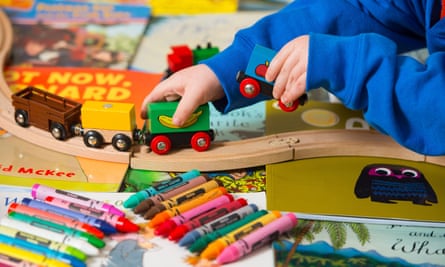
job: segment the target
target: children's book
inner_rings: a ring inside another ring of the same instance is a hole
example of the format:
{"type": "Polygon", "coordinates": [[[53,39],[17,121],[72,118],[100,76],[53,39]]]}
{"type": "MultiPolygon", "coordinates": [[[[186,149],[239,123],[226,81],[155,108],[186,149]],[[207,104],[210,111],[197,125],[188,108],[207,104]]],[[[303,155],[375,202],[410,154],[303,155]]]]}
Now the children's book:
{"type": "MultiPolygon", "coordinates": [[[[219,172],[203,172],[202,174],[218,181],[226,188],[229,193],[243,193],[264,192],[266,188],[265,166],[261,166],[257,167],[219,172]]],[[[143,190],[164,180],[170,179],[180,173],[132,169],[130,168],[126,174],[120,189],[121,192],[137,192],[143,190]]]]}
{"type": "Polygon", "coordinates": [[[320,88],[309,92],[309,101],[292,112],[286,112],[281,110],[276,100],[271,100],[266,103],[266,111],[265,134],[268,135],[287,132],[307,130],[343,129],[348,130],[371,130],[371,128],[364,118],[362,112],[348,109],[342,104],[332,100],[332,96],[324,89],[320,88]]]}
{"type": "Polygon", "coordinates": [[[445,178],[445,167],[429,163],[376,157],[354,157],[340,156],[338,157],[324,157],[292,161],[278,164],[271,164],[266,166],[266,178],[267,204],[268,208],[295,212],[304,218],[314,218],[322,220],[332,220],[366,222],[389,222],[399,224],[427,226],[445,226],[445,178]]]}
{"type": "Polygon", "coordinates": [[[100,161],[72,156],[53,151],[27,142],[14,136],[3,130],[0,130],[0,145],[3,153],[0,153],[0,180],[2,185],[21,186],[31,186],[36,183],[39,183],[63,189],[83,191],[108,192],[117,192],[121,186],[122,180],[128,168],[128,164],[100,161]]]}
{"type": "Polygon", "coordinates": [[[158,0],[147,0],[148,4],[152,7],[154,16],[176,15],[189,14],[214,13],[223,13],[236,12],[238,7],[238,0],[221,0],[217,1],[207,0],[172,0],[168,1],[158,0]]]}
{"type": "Polygon", "coordinates": [[[146,4],[122,4],[114,2],[61,1],[41,0],[32,0],[26,8],[16,8],[12,5],[3,8],[12,22],[14,37],[9,65],[35,67],[71,66],[76,67],[95,67],[121,69],[127,68],[136,51],[150,18],[151,10],[146,4]]]}
{"type": "Polygon", "coordinates": [[[149,26],[146,30],[134,59],[130,66],[133,69],[157,73],[164,72],[167,68],[167,56],[171,51],[171,46],[186,45],[192,49],[199,45],[203,47],[210,43],[213,47],[218,47],[220,51],[224,49],[231,43],[236,32],[253,24],[261,18],[271,13],[271,11],[240,11],[240,12],[225,14],[204,14],[196,15],[166,16],[156,16],[151,19],[149,26]]]}
{"type": "Polygon", "coordinates": [[[288,238],[284,238],[273,243],[275,262],[275,267],[330,266],[334,267],[347,266],[377,266],[424,267],[441,267],[445,266],[444,244],[445,228],[437,227],[424,227],[393,224],[381,224],[327,221],[299,219],[298,225],[289,233],[288,238]]]}

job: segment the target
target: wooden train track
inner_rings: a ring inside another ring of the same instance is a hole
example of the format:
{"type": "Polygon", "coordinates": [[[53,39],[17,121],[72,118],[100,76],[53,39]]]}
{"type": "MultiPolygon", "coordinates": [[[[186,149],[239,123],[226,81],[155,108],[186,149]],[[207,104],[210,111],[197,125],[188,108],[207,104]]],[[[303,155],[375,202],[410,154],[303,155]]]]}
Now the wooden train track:
{"type": "MultiPolygon", "coordinates": [[[[342,156],[370,156],[403,159],[407,160],[428,162],[445,166],[445,157],[429,157],[415,153],[402,147],[386,136],[373,131],[351,130],[333,130],[299,131],[273,135],[232,142],[215,142],[209,151],[199,153],[191,149],[181,149],[162,156],[149,152],[146,146],[135,146],[132,152],[117,152],[110,146],[100,149],[89,148],[84,145],[82,138],[75,137],[65,141],[58,141],[53,138],[50,133],[33,127],[23,128],[14,122],[14,110],[10,98],[11,92],[3,76],[0,74],[0,127],[20,138],[34,144],[59,152],[76,156],[114,162],[126,163],[133,168],[162,171],[186,171],[194,168],[203,171],[213,171],[243,168],[294,160],[319,157],[342,156]]],[[[4,12],[0,10],[0,59],[1,69],[3,69],[12,44],[12,30],[11,25],[4,12]]]]}

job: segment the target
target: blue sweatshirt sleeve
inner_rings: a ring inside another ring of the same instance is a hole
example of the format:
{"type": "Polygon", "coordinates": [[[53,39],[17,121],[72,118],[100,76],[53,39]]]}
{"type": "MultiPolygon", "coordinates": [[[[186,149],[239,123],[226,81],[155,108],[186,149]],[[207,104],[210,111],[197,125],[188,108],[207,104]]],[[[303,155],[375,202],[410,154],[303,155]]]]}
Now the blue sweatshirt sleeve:
{"type": "Polygon", "coordinates": [[[425,64],[421,63],[410,57],[398,55],[396,43],[378,34],[369,33],[348,37],[343,37],[321,34],[311,34],[308,71],[308,88],[315,88],[321,86],[332,92],[349,108],[363,110],[366,120],[375,128],[388,135],[407,148],[426,155],[445,155],[445,104],[445,52],[432,53],[425,64]]]}
{"type": "Polygon", "coordinates": [[[216,75],[225,92],[226,97],[221,100],[213,102],[214,106],[220,111],[226,113],[232,110],[259,102],[266,99],[262,94],[252,99],[247,99],[242,96],[239,90],[239,85],[236,80],[236,75],[238,71],[245,70],[251,52],[256,44],[264,46],[277,51],[288,42],[297,37],[312,31],[321,32],[330,32],[334,31],[340,34],[354,34],[369,24],[362,18],[367,17],[363,13],[357,12],[356,8],[347,1],[341,0],[334,2],[330,0],[299,0],[292,2],[281,10],[265,17],[261,19],[250,27],[239,31],[234,37],[232,44],[218,54],[209,59],[202,62],[211,68],[216,75]],[[349,27],[352,22],[357,27],[349,27]],[[334,10],[328,7],[327,4],[333,6],[334,10]]]}
{"type": "Polygon", "coordinates": [[[376,21],[374,16],[369,14],[369,11],[354,0],[300,0],[292,2],[281,10],[263,18],[249,27],[238,32],[235,36],[232,44],[214,57],[202,62],[211,68],[218,78],[225,92],[226,97],[213,103],[218,110],[225,113],[238,108],[253,104],[267,98],[261,95],[252,99],[246,99],[239,93],[239,85],[236,80],[236,73],[241,70],[245,70],[251,52],[256,43],[277,51],[288,42],[297,37],[311,32],[324,33],[342,36],[352,36],[364,32],[375,32],[384,35],[390,35],[399,41],[399,51],[406,51],[424,46],[424,38],[406,38],[404,34],[411,28],[416,29],[422,28],[414,24],[415,18],[411,17],[406,25],[393,20],[394,16],[404,18],[405,11],[388,7],[392,12],[375,7],[386,17],[384,21],[376,21]],[[401,32],[393,32],[389,28],[398,28],[401,32]],[[390,23],[389,27],[383,23],[390,23]]]}
{"type": "Polygon", "coordinates": [[[320,87],[324,87],[340,98],[348,108],[363,110],[365,117],[372,126],[395,139],[399,143],[419,153],[430,155],[445,155],[445,104],[445,64],[445,19],[438,21],[440,1],[434,0],[404,0],[396,1],[352,0],[296,0],[282,10],[262,19],[250,27],[237,33],[232,44],[219,54],[203,62],[215,72],[225,92],[226,97],[213,103],[217,109],[225,113],[264,100],[264,95],[248,100],[240,94],[236,76],[237,71],[245,69],[251,52],[256,43],[278,51],[284,44],[303,34],[310,34],[310,41],[307,77],[307,90],[320,87]],[[425,65],[412,58],[401,56],[400,53],[427,46],[431,53],[425,65]]]}

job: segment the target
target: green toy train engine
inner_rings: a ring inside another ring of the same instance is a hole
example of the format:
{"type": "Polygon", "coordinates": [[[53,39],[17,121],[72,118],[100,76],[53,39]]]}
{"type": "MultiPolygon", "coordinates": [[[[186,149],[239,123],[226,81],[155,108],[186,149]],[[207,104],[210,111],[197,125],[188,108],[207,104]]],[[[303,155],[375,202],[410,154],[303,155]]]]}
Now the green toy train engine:
{"type": "Polygon", "coordinates": [[[158,103],[150,103],[148,107],[148,120],[147,120],[143,130],[145,133],[145,144],[150,147],[152,151],[158,154],[165,154],[169,152],[172,147],[179,147],[190,146],[197,151],[203,151],[207,150],[214,139],[214,131],[210,127],[210,113],[208,104],[201,105],[184,124],[181,128],[173,124],[172,119],[173,114],[177,108],[178,102],[160,102],[158,103]]]}

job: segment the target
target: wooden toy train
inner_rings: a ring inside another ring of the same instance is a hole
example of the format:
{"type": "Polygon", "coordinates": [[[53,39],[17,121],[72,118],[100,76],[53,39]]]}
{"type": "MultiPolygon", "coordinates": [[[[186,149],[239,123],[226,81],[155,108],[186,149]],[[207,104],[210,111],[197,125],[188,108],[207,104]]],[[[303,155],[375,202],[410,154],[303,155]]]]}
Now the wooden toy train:
{"type": "Polygon", "coordinates": [[[209,42],[206,47],[197,46],[193,49],[186,45],[177,45],[171,47],[171,52],[167,56],[167,64],[168,66],[165,72],[164,78],[168,77],[172,74],[180,70],[190,66],[195,65],[201,61],[211,57],[219,52],[219,48],[214,46],[209,42]]]}
{"type": "MultiPolygon", "coordinates": [[[[240,84],[240,92],[244,97],[249,98],[257,97],[260,93],[270,97],[272,97],[273,83],[265,80],[265,75],[270,63],[276,53],[274,50],[258,45],[256,45],[251,54],[247,67],[245,71],[238,71],[236,79],[240,84]]],[[[304,105],[308,98],[307,94],[303,94],[297,101],[289,103],[283,103],[279,100],[278,103],[279,107],[284,111],[289,112],[296,110],[299,105],[304,105]]]]}
{"type": "MultiPolygon", "coordinates": [[[[147,119],[141,130],[136,125],[135,105],[128,103],[118,103],[88,100],[82,104],[50,93],[44,90],[30,86],[12,95],[12,103],[15,109],[14,116],[16,123],[23,127],[33,126],[49,131],[55,139],[62,140],[75,136],[82,136],[85,146],[95,148],[100,148],[109,143],[118,151],[129,151],[134,144],[143,144],[149,146],[154,153],[162,155],[167,153],[174,147],[191,147],[197,151],[207,151],[215,137],[214,132],[210,127],[210,113],[208,104],[200,106],[185,123],[182,127],[178,127],[172,123],[172,116],[176,109],[178,102],[149,103],[147,119]]],[[[246,72],[240,71],[237,78],[240,83],[240,92],[247,97],[256,97],[260,92],[271,95],[273,84],[265,81],[263,76],[268,67],[267,63],[276,55],[274,51],[257,45],[252,53],[246,72]]],[[[172,47],[173,52],[167,56],[169,68],[165,74],[170,74],[184,68],[195,64],[201,60],[213,56],[219,50],[209,44],[207,48],[198,47],[193,50],[184,45],[172,47]]],[[[279,104],[284,111],[292,111],[306,101],[306,95],[297,102],[290,105],[279,104]]]]}
{"type": "Polygon", "coordinates": [[[30,86],[12,95],[12,103],[15,109],[14,116],[16,123],[23,127],[34,126],[49,131],[53,137],[59,140],[65,140],[73,136],[82,136],[85,145],[89,147],[100,148],[105,144],[111,144],[117,151],[128,151],[135,144],[144,144],[150,147],[152,151],[158,154],[166,154],[174,147],[181,147],[188,146],[197,151],[206,151],[214,139],[214,133],[210,126],[210,115],[208,104],[200,106],[186,122],[182,127],[178,127],[172,123],[172,116],[179,102],[172,102],[150,103],[148,109],[148,117],[142,129],[137,128],[134,104],[97,101],[87,101],[83,104],[52,94],[46,91],[30,86]]]}

